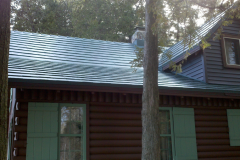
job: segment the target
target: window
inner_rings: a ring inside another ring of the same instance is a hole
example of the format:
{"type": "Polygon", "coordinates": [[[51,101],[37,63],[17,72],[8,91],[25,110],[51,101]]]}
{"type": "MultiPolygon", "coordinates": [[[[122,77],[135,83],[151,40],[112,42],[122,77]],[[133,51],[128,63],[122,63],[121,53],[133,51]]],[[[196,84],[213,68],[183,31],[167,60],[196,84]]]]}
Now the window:
{"type": "Polygon", "coordinates": [[[223,61],[225,67],[230,68],[240,68],[240,50],[239,46],[240,42],[239,39],[240,37],[228,36],[224,35],[222,39],[222,43],[223,61]]]}
{"type": "Polygon", "coordinates": [[[47,103],[29,103],[28,108],[28,117],[27,140],[27,151],[26,160],[31,160],[35,159],[42,160],[50,159],[59,160],[86,160],[86,106],[82,104],[69,104],[47,103]]]}
{"type": "Polygon", "coordinates": [[[172,144],[173,140],[173,136],[172,113],[171,114],[172,110],[171,108],[160,108],[160,114],[159,112],[160,120],[160,126],[161,130],[160,133],[161,141],[160,145],[161,151],[161,159],[164,160],[171,160],[173,159],[173,155],[172,153],[174,149],[174,146],[172,144]]]}
{"type": "Polygon", "coordinates": [[[86,125],[84,120],[85,118],[86,120],[84,112],[85,113],[84,107],[79,107],[79,105],[75,104],[70,104],[72,105],[66,104],[61,104],[61,116],[60,137],[60,160],[81,160],[86,159],[85,156],[83,149],[85,145],[84,141],[86,136],[85,133],[86,129],[86,125]]]}
{"type": "Polygon", "coordinates": [[[159,109],[160,113],[159,112],[160,120],[160,126],[161,130],[160,134],[161,140],[160,146],[161,150],[161,159],[164,160],[185,160],[187,159],[196,160],[198,159],[197,154],[196,139],[195,126],[194,113],[194,109],[192,108],[180,108],[172,107],[174,108],[166,107],[162,107],[159,109]]]}

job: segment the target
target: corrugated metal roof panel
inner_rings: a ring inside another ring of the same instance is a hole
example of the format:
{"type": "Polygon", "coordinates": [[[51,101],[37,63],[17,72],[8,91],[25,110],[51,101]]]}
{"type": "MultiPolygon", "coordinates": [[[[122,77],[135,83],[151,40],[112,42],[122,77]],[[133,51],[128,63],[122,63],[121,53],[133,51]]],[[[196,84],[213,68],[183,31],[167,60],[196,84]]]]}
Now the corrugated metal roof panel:
{"type": "MultiPolygon", "coordinates": [[[[118,85],[139,86],[141,87],[143,83],[143,69],[139,68],[134,74],[129,62],[135,57],[133,44],[127,43],[123,43],[102,41],[68,37],[43,35],[24,32],[13,31],[11,37],[9,63],[9,79],[25,81],[34,80],[40,80],[54,83],[57,82],[102,84],[107,85],[111,84],[118,85]]],[[[159,87],[181,89],[187,90],[187,89],[211,91],[219,91],[240,92],[240,86],[232,86],[208,84],[170,73],[159,72],[159,87]]]]}
{"type": "Polygon", "coordinates": [[[213,31],[219,23],[225,13],[226,12],[222,12],[222,13],[218,15],[206,23],[201,26],[196,32],[196,38],[194,38],[193,37],[192,42],[196,42],[192,45],[194,46],[190,49],[189,49],[188,45],[184,45],[183,41],[179,41],[179,42],[175,44],[163,53],[163,55],[159,63],[159,67],[162,67],[168,64],[169,62],[169,61],[177,59],[188,51],[190,52],[194,50],[194,52],[201,49],[200,48],[199,44],[201,41],[202,40],[198,37],[203,37],[207,36],[207,34],[213,31]],[[170,53],[172,56],[171,60],[166,56],[166,53],[170,53]]]}
{"type": "Polygon", "coordinates": [[[125,66],[129,66],[129,62],[134,58],[135,58],[134,47],[132,44],[128,43],[110,42],[98,40],[93,40],[77,38],[69,37],[48,35],[32,33],[24,32],[12,31],[11,35],[10,54],[11,56],[28,58],[29,59],[41,60],[59,62],[74,63],[89,64],[93,64],[110,66],[114,65],[120,67],[125,66]]]}

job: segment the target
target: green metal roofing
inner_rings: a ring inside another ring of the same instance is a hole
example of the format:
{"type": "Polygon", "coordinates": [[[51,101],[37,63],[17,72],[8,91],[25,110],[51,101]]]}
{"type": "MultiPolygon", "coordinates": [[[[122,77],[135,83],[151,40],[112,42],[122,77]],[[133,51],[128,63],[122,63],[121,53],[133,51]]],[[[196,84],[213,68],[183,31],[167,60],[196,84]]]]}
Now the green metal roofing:
{"type": "MultiPolygon", "coordinates": [[[[41,81],[45,83],[52,83],[77,84],[81,85],[85,84],[111,86],[112,85],[119,86],[138,87],[142,87],[143,81],[143,69],[139,68],[135,74],[129,63],[135,57],[133,44],[127,43],[112,42],[104,41],[69,37],[30,33],[26,32],[12,31],[11,34],[10,48],[9,65],[9,82],[15,82],[19,81],[24,82],[37,82],[41,81]]],[[[236,92],[240,93],[240,86],[232,86],[208,84],[185,77],[171,73],[159,72],[159,88],[187,90],[212,91],[227,92],[236,92]]]]}
{"type": "Polygon", "coordinates": [[[198,37],[203,37],[207,36],[208,33],[212,33],[218,28],[220,24],[220,20],[221,20],[225,13],[226,12],[222,12],[222,13],[213,18],[206,23],[201,26],[196,32],[196,38],[193,38],[192,41],[196,43],[193,44],[193,46],[190,50],[188,46],[189,45],[184,45],[183,41],[184,40],[180,41],[172,46],[164,52],[161,59],[159,63],[159,67],[160,69],[166,65],[172,60],[173,61],[177,59],[183,60],[182,59],[184,58],[180,58],[186,53],[187,50],[190,54],[192,54],[201,49],[201,47],[199,45],[201,41],[202,40],[198,37]],[[166,54],[169,53],[173,56],[172,57],[170,60],[166,54]]]}

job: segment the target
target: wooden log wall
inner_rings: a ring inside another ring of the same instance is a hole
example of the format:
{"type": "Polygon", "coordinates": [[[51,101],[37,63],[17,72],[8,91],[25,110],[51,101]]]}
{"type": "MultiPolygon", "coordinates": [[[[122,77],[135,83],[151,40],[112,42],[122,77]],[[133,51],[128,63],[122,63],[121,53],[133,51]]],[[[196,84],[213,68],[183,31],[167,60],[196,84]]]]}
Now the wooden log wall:
{"type": "Polygon", "coordinates": [[[236,147],[232,146],[230,146],[229,134],[227,118],[227,113],[226,108],[222,107],[222,108],[215,110],[217,109],[196,109],[194,110],[195,114],[195,122],[196,130],[197,144],[198,156],[199,160],[230,160],[240,159],[240,146],[236,147]]]}
{"type": "MultiPolygon", "coordinates": [[[[15,126],[12,160],[26,160],[27,122],[27,114],[28,102],[42,102],[65,103],[84,103],[88,104],[89,110],[88,122],[89,126],[89,136],[87,149],[90,160],[141,160],[141,100],[141,94],[118,93],[71,91],[63,91],[28,89],[17,89],[17,94],[18,110],[15,111],[15,126]]],[[[218,160],[235,159],[240,159],[240,147],[230,147],[227,122],[226,111],[227,108],[240,108],[240,99],[203,98],[199,97],[172,96],[160,95],[160,107],[185,107],[194,108],[195,112],[198,156],[200,160],[218,160]]]]}

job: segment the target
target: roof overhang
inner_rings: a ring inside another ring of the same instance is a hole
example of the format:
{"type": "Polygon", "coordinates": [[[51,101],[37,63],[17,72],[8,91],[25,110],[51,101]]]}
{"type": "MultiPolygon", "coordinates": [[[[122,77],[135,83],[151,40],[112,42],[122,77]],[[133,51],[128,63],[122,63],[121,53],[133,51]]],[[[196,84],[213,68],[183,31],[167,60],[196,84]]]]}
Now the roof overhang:
{"type": "MultiPolygon", "coordinates": [[[[79,91],[100,92],[124,93],[129,93],[142,94],[143,90],[143,86],[141,85],[128,85],[100,83],[89,83],[71,82],[57,81],[35,80],[9,79],[9,88],[14,88],[33,89],[37,89],[58,90],[64,90],[79,91]]],[[[202,89],[185,88],[171,87],[167,87],[159,86],[159,94],[162,95],[183,96],[198,97],[219,98],[231,98],[240,99],[240,91],[228,91],[224,90],[202,89]]]]}

